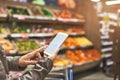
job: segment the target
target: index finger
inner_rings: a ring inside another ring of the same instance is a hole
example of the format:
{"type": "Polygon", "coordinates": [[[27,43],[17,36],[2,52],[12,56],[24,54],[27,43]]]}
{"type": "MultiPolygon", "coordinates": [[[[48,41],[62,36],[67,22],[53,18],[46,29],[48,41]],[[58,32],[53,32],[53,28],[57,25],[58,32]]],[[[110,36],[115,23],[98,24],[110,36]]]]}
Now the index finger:
{"type": "Polygon", "coordinates": [[[44,50],[47,48],[47,45],[44,46],[39,48],[32,52],[31,53],[32,55],[31,56],[43,51],[44,50]]]}

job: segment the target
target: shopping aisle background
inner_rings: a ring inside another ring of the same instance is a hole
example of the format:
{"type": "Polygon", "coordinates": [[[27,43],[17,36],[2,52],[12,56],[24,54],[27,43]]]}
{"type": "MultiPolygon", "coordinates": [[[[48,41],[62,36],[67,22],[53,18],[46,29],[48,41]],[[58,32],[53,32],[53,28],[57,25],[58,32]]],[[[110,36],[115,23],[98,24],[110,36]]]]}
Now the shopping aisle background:
{"type": "Polygon", "coordinates": [[[75,80],[113,80],[113,77],[108,76],[105,74],[101,72],[95,72],[93,73],[88,75],[81,78],[75,80]]]}
{"type": "Polygon", "coordinates": [[[96,70],[95,68],[92,70],[88,70],[84,72],[78,73],[74,75],[74,80],[114,80],[113,77],[114,76],[110,73],[109,72],[105,73],[101,70],[96,70]]]}

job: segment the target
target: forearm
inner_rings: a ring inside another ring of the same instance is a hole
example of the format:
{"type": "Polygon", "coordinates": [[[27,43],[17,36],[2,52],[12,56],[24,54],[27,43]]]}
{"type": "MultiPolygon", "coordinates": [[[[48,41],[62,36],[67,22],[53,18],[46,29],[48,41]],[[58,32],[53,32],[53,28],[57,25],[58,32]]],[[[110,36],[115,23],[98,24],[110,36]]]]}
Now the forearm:
{"type": "Polygon", "coordinates": [[[9,71],[20,71],[25,69],[26,67],[23,68],[19,66],[19,57],[14,57],[10,59],[7,59],[9,71]]]}
{"type": "Polygon", "coordinates": [[[35,66],[32,70],[28,71],[26,71],[23,75],[18,78],[18,80],[44,80],[44,79],[50,71],[52,69],[53,65],[52,59],[51,61],[49,58],[42,58],[35,66]]]}

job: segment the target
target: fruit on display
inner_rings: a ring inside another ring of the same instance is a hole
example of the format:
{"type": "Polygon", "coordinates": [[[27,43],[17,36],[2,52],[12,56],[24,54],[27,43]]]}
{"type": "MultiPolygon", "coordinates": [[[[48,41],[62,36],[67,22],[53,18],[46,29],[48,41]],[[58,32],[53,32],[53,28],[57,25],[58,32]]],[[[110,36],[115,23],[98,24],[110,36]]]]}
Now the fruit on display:
{"type": "Polygon", "coordinates": [[[77,34],[85,34],[85,31],[81,28],[77,28],[73,26],[73,27],[68,28],[67,30],[59,29],[55,29],[54,32],[55,34],[59,32],[64,32],[70,34],[74,33],[77,34]]]}
{"type": "Polygon", "coordinates": [[[57,59],[55,59],[53,63],[54,65],[54,67],[63,67],[69,65],[69,61],[65,59],[59,58],[57,59]]]}
{"type": "Polygon", "coordinates": [[[63,11],[58,11],[54,12],[56,18],[72,18],[72,13],[68,10],[61,10],[63,11]]]}
{"type": "Polygon", "coordinates": [[[40,8],[40,10],[43,14],[44,15],[48,17],[54,17],[53,13],[48,9],[44,8],[40,8]]]}
{"type": "Polygon", "coordinates": [[[68,50],[68,52],[67,50],[65,54],[66,56],[69,60],[70,60],[72,64],[76,64],[81,62],[85,62],[88,61],[88,60],[84,53],[80,50],[76,50],[74,51],[68,50]]]}
{"type": "Polygon", "coordinates": [[[92,46],[93,45],[91,41],[90,41],[85,37],[78,37],[76,38],[71,37],[67,38],[63,45],[64,47],[77,46],[86,47],[84,46],[88,47],[86,46],[92,46]]]}
{"type": "Polygon", "coordinates": [[[6,39],[5,39],[2,37],[0,37],[0,46],[2,46],[5,51],[9,51],[14,49],[14,47],[10,41],[6,39]]]}
{"type": "Polygon", "coordinates": [[[78,45],[79,43],[79,45],[84,47],[85,46],[92,46],[93,45],[92,42],[85,37],[80,37],[76,39],[77,43],[78,45]]]}
{"type": "Polygon", "coordinates": [[[2,23],[0,23],[0,34],[7,34],[8,32],[4,24],[2,23]]]}
{"type": "Polygon", "coordinates": [[[95,49],[90,49],[92,50],[87,50],[86,53],[87,55],[86,56],[91,59],[94,60],[94,59],[98,59],[102,58],[102,55],[99,53],[101,52],[99,52],[95,49]]]}
{"type": "Polygon", "coordinates": [[[70,10],[65,9],[63,10],[59,11],[61,10],[57,11],[59,10],[53,10],[54,14],[56,18],[73,18],[80,19],[84,19],[84,16],[78,13],[74,13],[69,11],[70,10]]]}
{"type": "Polygon", "coordinates": [[[86,51],[78,50],[67,50],[65,54],[68,59],[69,59],[72,64],[82,63],[85,62],[98,59],[101,59],[101,54],[95,49],[91,49],[86,51]]]}
{"type": "Polygon", "coordinates": [[[3,12],[0,6],[0,14],[3,14],[3,12]]]}
{"type": "Polygon", "coordinates": [[[57,29],[55,30],[54,31],[55,35],[56,34],[60,32],[62,32],[66,33],[66,31],[62,29],[57,29]]]}
{"type": "Polygon", "coordinates": [[[76,7],[76,3],[75,0],[58,0],[58,4],[61,6],[71,9],[74,9],[76,7]]]}
{"type": "Polygon", "coordinates": [[[67,47],[74,46],[80,46],[78,45],[77,44],[76,39],[74,38],[68,37],[63,44],[63,47],[67,47]]]}
{"type": "Polygon", "coordinates": [[[12,14],[25,15],[30,15],[27,9],[14,7],[7,7],[9,13],[12,14]]]}
{"type": "Polygon", "coordinates": [[[13,22],[9,28],[10,28],[10,32],[13,33],[28,33],[32,32],[30,25],[22,24],[23,23],[19,24],[16,24],[16,22],[13,22]]]}
{"type": "Polygon", "coordinates": [[[68,29],[67,30],[68,33],[74,33],[81,34],[85,34],[85,31],[81,28],[77,28],[73,26],[74,27],[72,27],[68,29]]]}
{"type": "Polygon", "coordinates": [[[20,40],[16,40],[14,41],[19,53],[24,53],[29,52],[36,49],[40,47],[35,40],[32,40],[28,39],[30,40],[25,39],[27,40],[22,39],[20,40]]]}

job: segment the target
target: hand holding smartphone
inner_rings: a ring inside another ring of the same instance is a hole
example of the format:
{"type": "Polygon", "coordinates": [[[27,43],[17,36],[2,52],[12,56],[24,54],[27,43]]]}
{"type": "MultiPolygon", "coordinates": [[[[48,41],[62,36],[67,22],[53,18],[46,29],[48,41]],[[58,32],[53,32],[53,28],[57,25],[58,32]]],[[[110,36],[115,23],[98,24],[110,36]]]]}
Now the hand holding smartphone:
{"type": "Polygon", "coordinates": [[[59,32],[50,43],[46,49],[45,48],[44,54],[48,55],[49,56],[53,55],[56,51],[56,49],[57,51],[66,39],[68,36],[68,34],[60,32],[59,32]]]}

